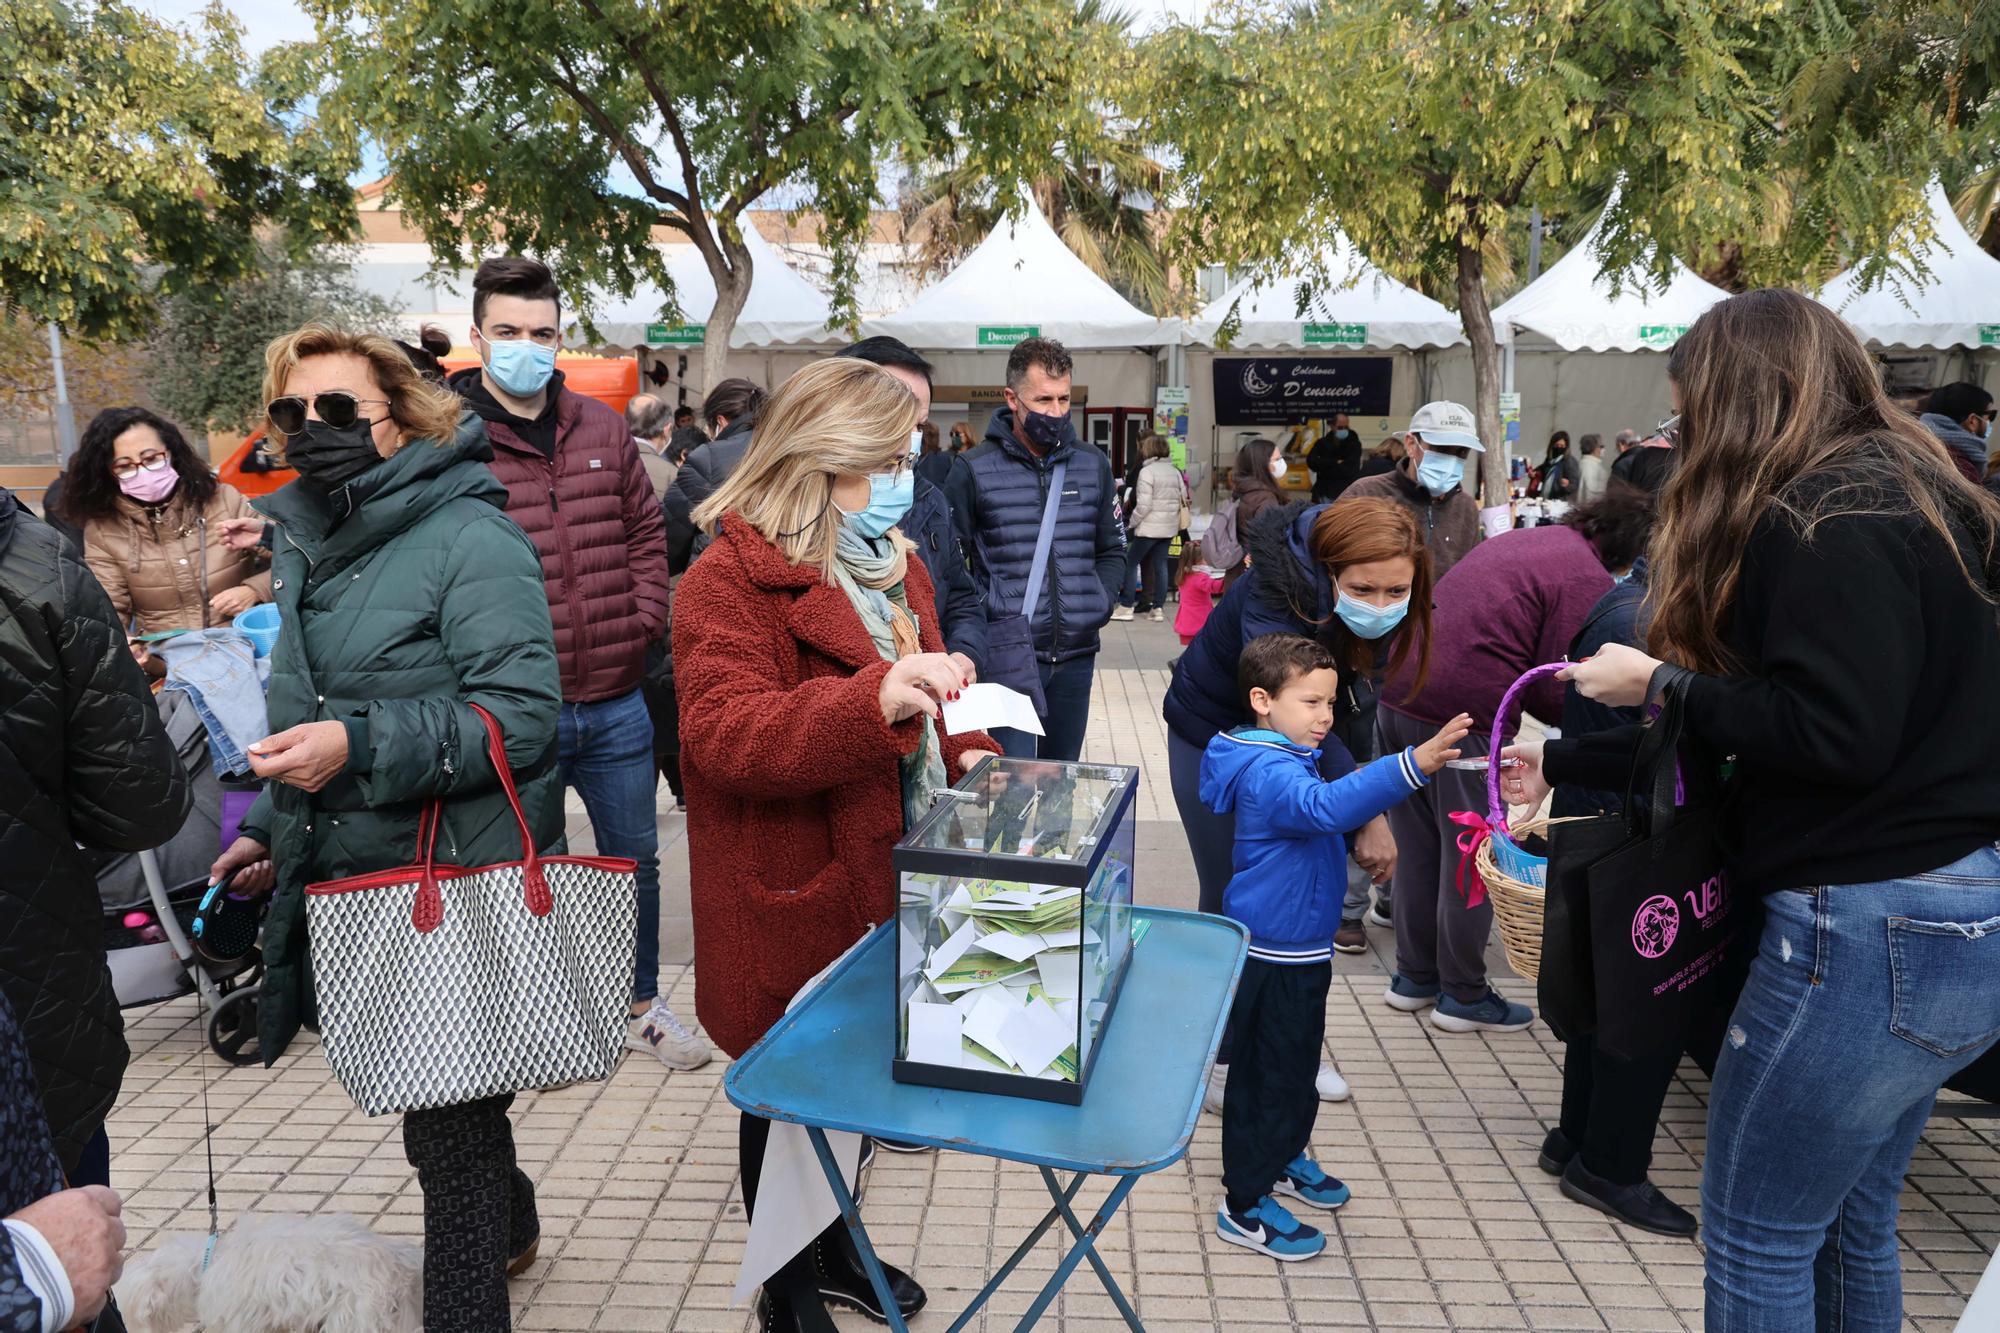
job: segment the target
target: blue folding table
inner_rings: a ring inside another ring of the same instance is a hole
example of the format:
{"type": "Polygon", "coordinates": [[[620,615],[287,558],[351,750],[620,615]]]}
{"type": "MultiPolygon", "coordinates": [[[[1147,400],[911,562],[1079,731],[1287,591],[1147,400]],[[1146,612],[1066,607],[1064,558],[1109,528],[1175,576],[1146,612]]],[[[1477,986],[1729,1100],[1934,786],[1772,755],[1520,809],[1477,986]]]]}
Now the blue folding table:
{"type": "Polygon", "coordinates": [[[962,1330],[1059,1218],[1075,1239],[1017,1327],[1033,1328],[1079,1263],[1088,1260],[1131,1329],[1144,1329],[1094,1245],[1139,1178],[1182,1158],[1199,1116],[1206,1073],[1216,1053],[1248,946],[1244,929],[1226,918],[1166,909],[1133,908],[1134,927],[1145,923],[1110,1024],[1104,1032],[1083,1103],[1077,1106],[895,1083],[890,1074],[895,1039],[893,993],[897,942],[894,922],[879,928],[731,1068],[724,1082],[730,1102],[752,1115],[804,1125],[893,1330],[907,1331],[825,1135],[827,1130],[845,1131],[1036,1165],[1054,1205],[950,1328],[962,1330]],[[1071,1204],[1089,1175],[1115,1176],[1117,1182],[1088,1225],[1080,1222],[1071,1204]],[[1066,1186],[1056,1172],[1073,1173],[1066,1186]]]}

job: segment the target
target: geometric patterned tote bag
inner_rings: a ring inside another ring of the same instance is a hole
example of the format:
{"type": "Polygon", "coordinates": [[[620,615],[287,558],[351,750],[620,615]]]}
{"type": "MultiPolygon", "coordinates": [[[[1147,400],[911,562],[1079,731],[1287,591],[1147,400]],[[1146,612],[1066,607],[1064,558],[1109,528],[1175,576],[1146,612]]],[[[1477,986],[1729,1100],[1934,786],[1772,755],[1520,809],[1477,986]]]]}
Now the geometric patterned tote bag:
{"type": "Polygon", "coordinates": [[[520,827],[524,854],[515,862],[468,868],[437,864],[433,856],[442,803],[433,799],[421,815],[415,861],[407,866],[308,885],[305,897],[312,965],[326,1059],[348,1093],[368,1116],[455,1104],[502,1093],[606,1078],[615,1066],[626,1032],[636,929],[635,861],[621,857],[539,856],[525,818],[496,721],[476,705],[488,734],[489,752],[520,827]],[[461,996],[479,996],[480,1021],[463,1022],[461,996]]]}

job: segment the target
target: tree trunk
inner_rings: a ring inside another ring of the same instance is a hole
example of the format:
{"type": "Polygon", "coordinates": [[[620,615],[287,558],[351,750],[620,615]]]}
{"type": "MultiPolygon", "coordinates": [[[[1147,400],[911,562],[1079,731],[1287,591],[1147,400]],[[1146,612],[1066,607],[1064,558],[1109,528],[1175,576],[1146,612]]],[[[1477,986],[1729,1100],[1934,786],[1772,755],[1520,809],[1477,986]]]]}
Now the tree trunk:
{"type": "Polygon", "coordinates": [[[1457,251],[1457,295],[1463,330],[1470,344],[1474,372],[1475,390],[1473,407],[1479,438],[1486,447],[1481,463],[1483,480],[1482,509],[1509,502],[1508,454],[1499,416],[1500,371],[1499,352],[1485,285],[1483,253],[1478,237],[1462,237],[1457,251]]]}
{"type": "Polygon", "coordinates": [[[734,327],[746,304],[753,275],[753,261],[743,242],[723,234],[715,248],[703,247],[703,254],[716,289],[716,299],[706,321],[702,360],[702,392],[709,393],[726,377],[729,346],[734,327]]]}

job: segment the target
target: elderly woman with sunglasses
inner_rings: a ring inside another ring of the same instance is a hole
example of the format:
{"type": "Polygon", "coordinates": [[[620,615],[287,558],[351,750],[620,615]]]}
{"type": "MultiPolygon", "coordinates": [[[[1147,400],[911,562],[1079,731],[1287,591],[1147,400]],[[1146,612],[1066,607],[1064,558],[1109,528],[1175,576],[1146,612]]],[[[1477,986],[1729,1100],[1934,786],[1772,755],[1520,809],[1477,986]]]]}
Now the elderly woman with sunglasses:
{"type": "MultiPolygon", "coordinates": [[[[442,802],[436,856],[465,867],[518,860],[520,829],[490,758],[477,705],[499,723],[525,818],[542,850],[560,849],[563,829],[556,742],[560,687],[550,616],[536,551],[504,511],[506,492],[486,465],[492,453],[483,428],[448,391],[426,384],[393,341],[313,325],[273,342],[267,351],[266,410],[299,479],[258,503],[273,524],[273,588],[281,619],[267,702],[273,735],[249,747],[253,768],[268,784],[211,874],[253,889],[278,878],[266,925],[258,1037],[265,1062],[273,1063],[316,1010],[308,948],[304,895],[307,884],[406,865],[415,858],[419,816],[433,797],[442,802]]],[[[532,1182],[517,1168],[506,1094],[406,1113],[403,1144],[425,1195],[425,1328],[484,1332],[509,1328],[508,1278],[534,1262],[539,1230],[532,1182]]],[[[461,996],[461,1023],[480,1023],[478,996],[461,996]]],[[[450,995],[452,980],[441,977],[439,997],[407,996],[411,1005],[450,995]]]]}
{"type": "MultiPolygon", "coordinates": [[[[142,407],[123,407],[102,411],[89,424],[66,476],[59,506],[62,516],[82,530],[85,561],[107,592],[120,619],[139,634],[223,625],[255,604],[270,600],[270,576],[261,555],[232,548],[225,540],[232,523],[251,514],[246,500],[235,488],[219,481],[171,422],[142,407]]],[[[135,655],[149,664],[143,645],[135,644],[135,655]]]]}

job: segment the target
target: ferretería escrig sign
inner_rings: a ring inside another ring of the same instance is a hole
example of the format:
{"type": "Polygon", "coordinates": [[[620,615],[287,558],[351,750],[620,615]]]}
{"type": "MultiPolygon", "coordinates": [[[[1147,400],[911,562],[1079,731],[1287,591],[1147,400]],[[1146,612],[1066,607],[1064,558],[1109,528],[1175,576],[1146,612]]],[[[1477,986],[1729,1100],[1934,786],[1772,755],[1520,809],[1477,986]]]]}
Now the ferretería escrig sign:
{"type": "Polygon", "coordinates": [[[1215,417],[1217,425],[1276,425],[1328,418],[1341,411],[1357,417],[1383,417],[1390,411],[1393,359],[1386,357],[1286,357],[1218,358],[1213,362],[1215,417]]]}

